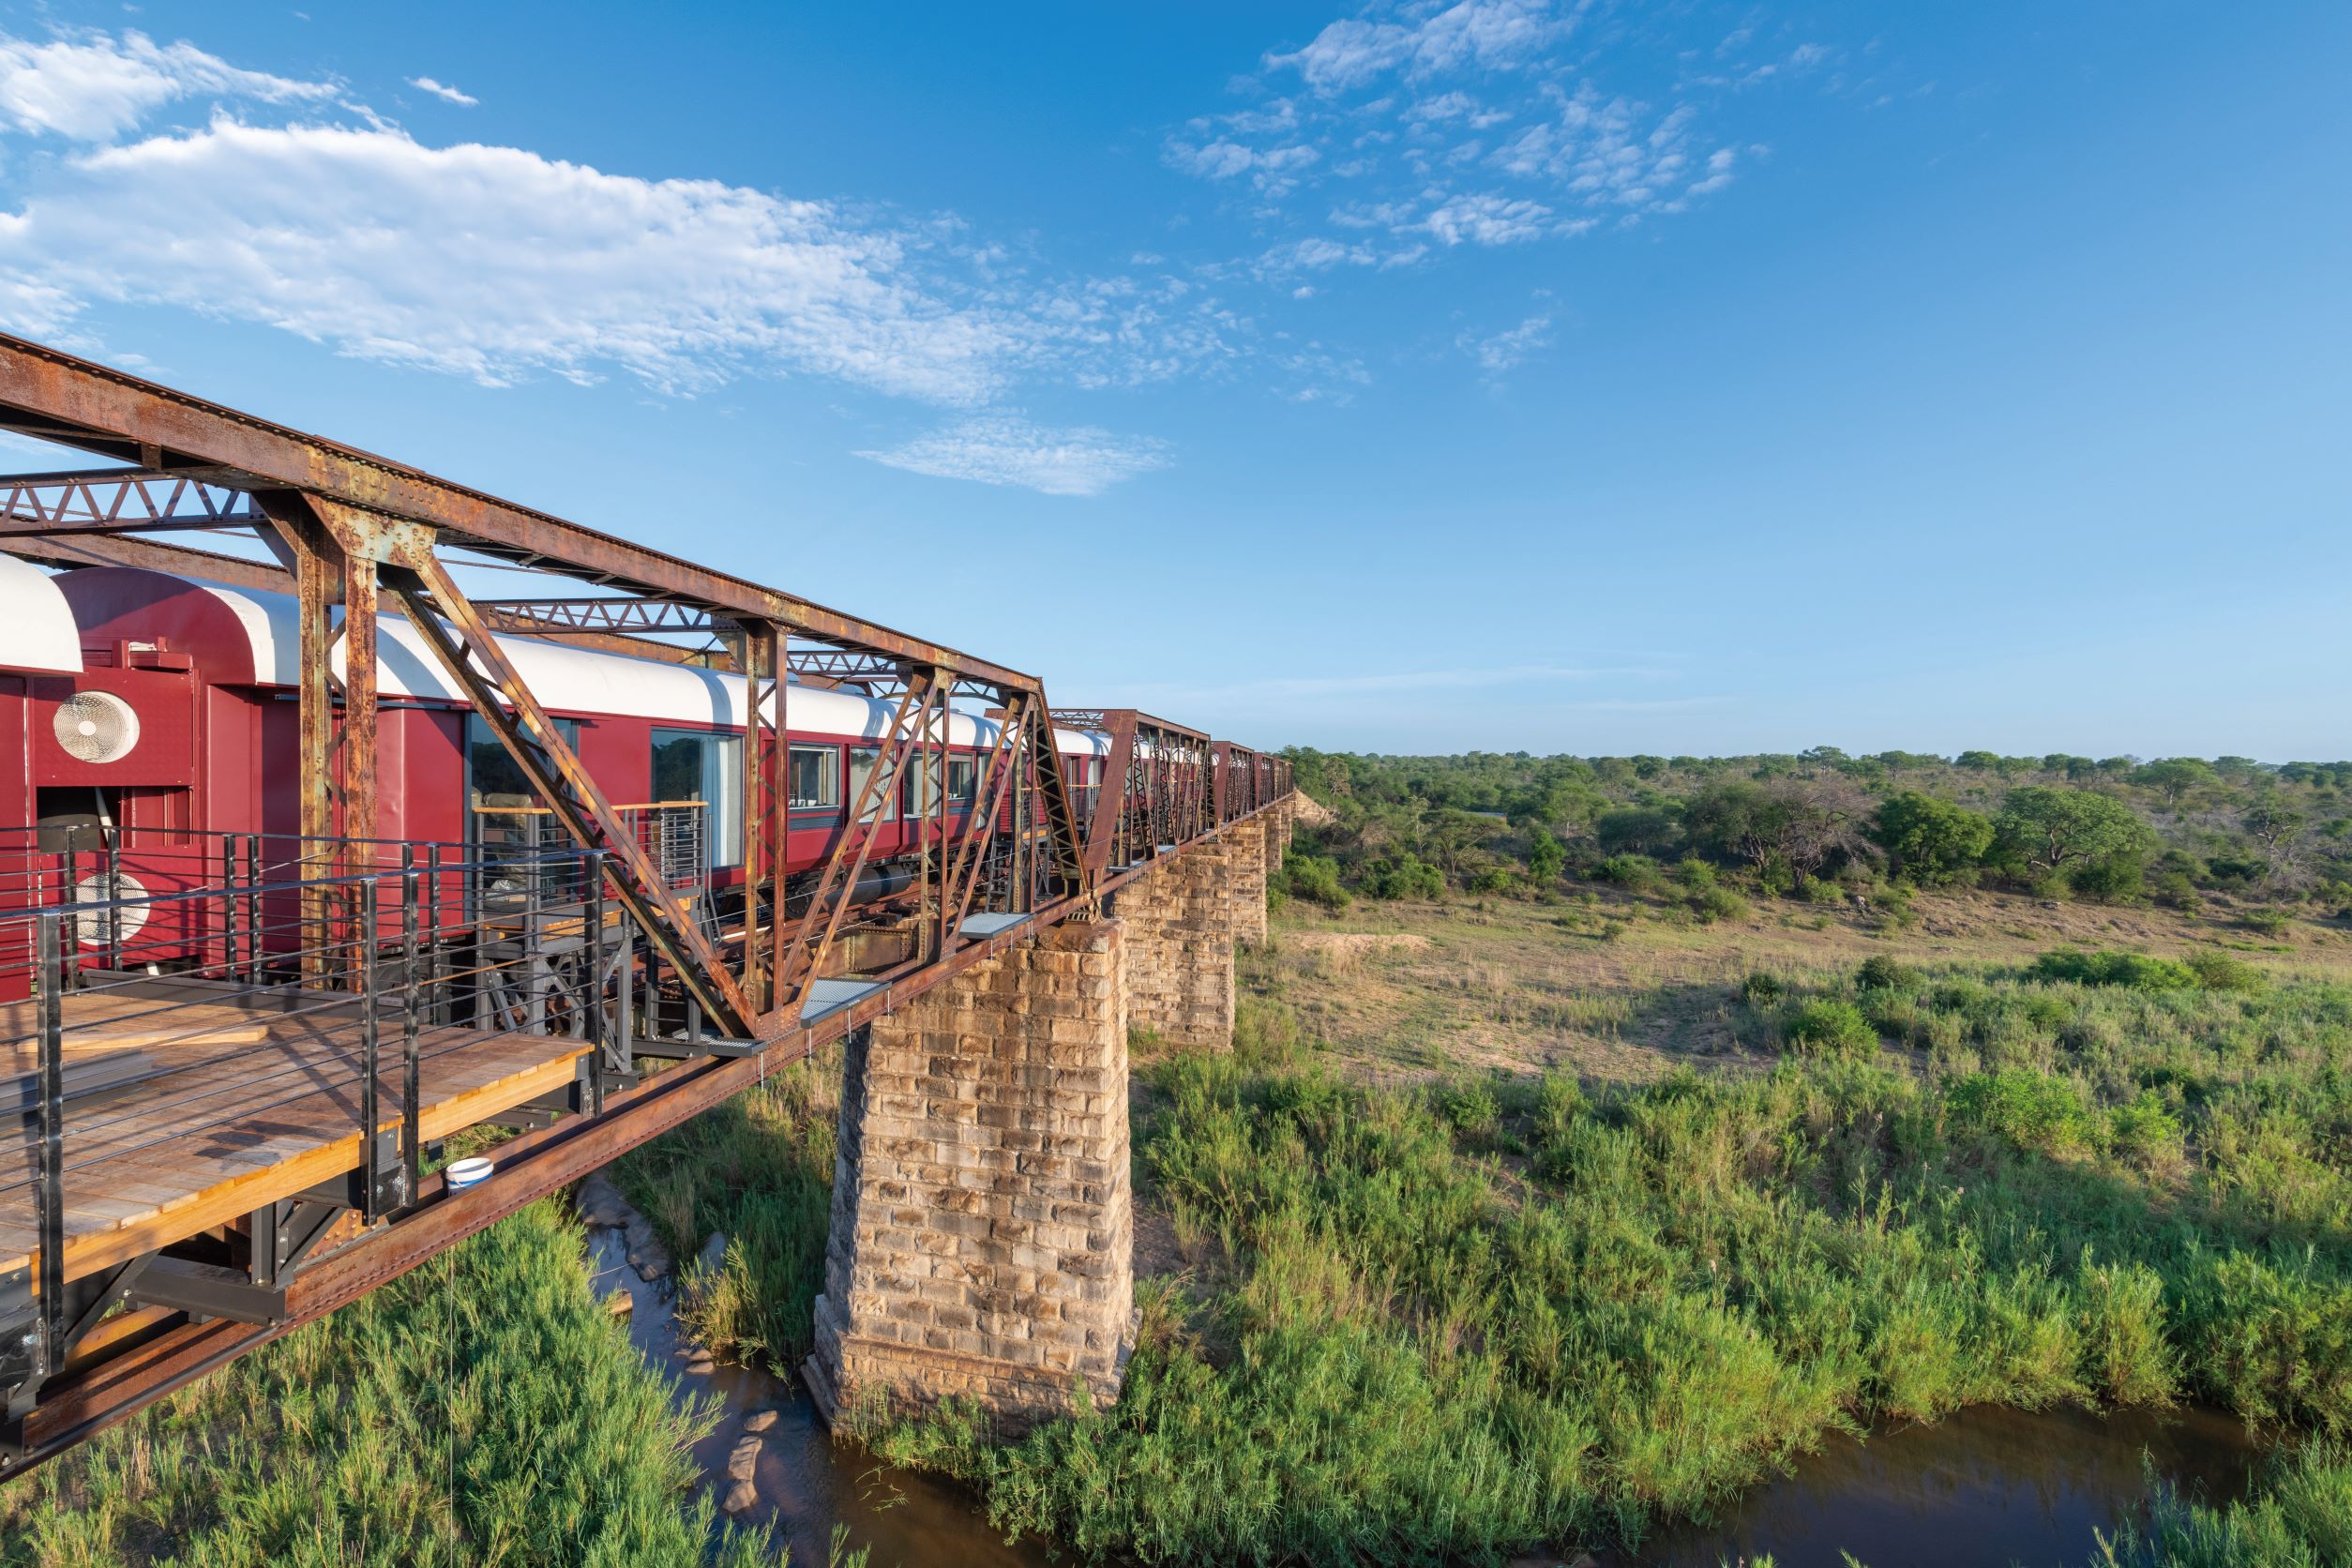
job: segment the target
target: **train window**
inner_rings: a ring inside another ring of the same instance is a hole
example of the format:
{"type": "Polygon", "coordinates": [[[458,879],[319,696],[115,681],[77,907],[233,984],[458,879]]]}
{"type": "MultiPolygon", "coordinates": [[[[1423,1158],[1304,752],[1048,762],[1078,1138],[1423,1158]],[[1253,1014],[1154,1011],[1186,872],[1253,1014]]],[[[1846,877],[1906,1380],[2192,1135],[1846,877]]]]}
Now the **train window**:
{"type": "Polygon", "coordinates": [[[708,731],[653,730],[651,784],[654,802],[667,804],[699,801],[704,804],[712,866],[721,867],[742,864],[741,736],[708,731]]]}
{"type": "MultiPolygon", "coordinates": [[[[468,715],[465,727],[465,754],[467,776],[467,827],[469,841],[489,851],[510,852],[555,847],[563,833],[532,788],[520,766],[489,725],[477,715],[468,715]]],[[[566,745],[577,750],[579,727],[576,721],[559,720],[556,727],[566,745]]]]}
{"type": "MultiPolygon", "coordinates": [[[[881,750],[876,747],[852,747],[850,752],[849,796],[852,802],[864,799],[867,782],[881,763],[881,750]]],[[[878,816],[884,821],[894,820],[897,814],[896,790],[885,788],[881,790],[878,804],[870,807],[861,818],[861,822],[874,822],[878,816]]]]}
{"type": "Polygon", "coordinates": [[[839,807],[839,753],[835,747],[793,746],[790,751],[790,807],[796,811],[839,807]]]}
{"type": "Polygon", "coordinates": [[[950,805],[969,807],[975,798],[977,759],[970,757],[950,757],[947,767],[947,792],[950,805]]]}

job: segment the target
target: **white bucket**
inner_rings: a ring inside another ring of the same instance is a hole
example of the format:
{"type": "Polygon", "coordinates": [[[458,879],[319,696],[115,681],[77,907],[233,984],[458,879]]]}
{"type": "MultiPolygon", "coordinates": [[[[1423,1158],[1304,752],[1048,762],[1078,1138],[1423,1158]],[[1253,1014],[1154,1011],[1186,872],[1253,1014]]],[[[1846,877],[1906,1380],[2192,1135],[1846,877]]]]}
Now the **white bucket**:
{"type": "Polygon", "coordinates": [[[493,1167],[489,1159],[478,1157],[470,1157],[456,1161],[445,1168],[445,1178],[448,1187],[454,1190],[470,1186],[482,1181],[491,1173],[493,1167]]]}

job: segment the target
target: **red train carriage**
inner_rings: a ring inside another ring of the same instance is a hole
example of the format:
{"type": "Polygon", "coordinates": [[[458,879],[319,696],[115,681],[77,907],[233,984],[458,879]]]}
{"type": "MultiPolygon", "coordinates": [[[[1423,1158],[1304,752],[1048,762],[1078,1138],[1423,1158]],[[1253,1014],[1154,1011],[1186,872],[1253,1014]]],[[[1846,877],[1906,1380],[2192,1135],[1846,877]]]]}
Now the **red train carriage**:
{"type": "MultiPolygon", "coordinates": [[[[21,767],[0,809],[39,835],[19,834],[17,881],[63,853],[94,871],[110,852],[109,882],[132,898],[219,882],[223,836],[259,836],[279,865],[298,857],[298,622],[294,597],[130,567],[88,567],[55,577],[2,556],[0,656],[32,661],[0,669],[0,721],[21,731],[21,767]]],[[[740,751],[745,683],[734,674],[518,636],[501,643],[607,797],[659,839],[664,865],[687,881],[722,891],[740,882],[744,821],[740,751]]],[[[402,618],[379,621],[378,837],[392,843],[462,845],[474,860],[548,842],[554,833],[514,763],[402,618]]],[[[788,876],[822,866],[882,753],[897,705],[855,691],[792,686],[787,692],[788,876]]],[[[946,720],[947,840],[971,831],[978,776],[998,733],[994,721],[957,711],[946,720]]],[[[910,822],[923,817],[912,776],[882,806],[863,887],[880,897],[905,883],[891,864],[920,850],[910,822]]],[[[1100,783],[1101,737],[1061,731],[1057,742],[1083,802],[1100,783]]],[[[136,932],[142,962],[177,957],[174,933],[156,927],[136,932]]],[[[124,933],[92,928],[80,933],[94,947],[124,933]]]]}

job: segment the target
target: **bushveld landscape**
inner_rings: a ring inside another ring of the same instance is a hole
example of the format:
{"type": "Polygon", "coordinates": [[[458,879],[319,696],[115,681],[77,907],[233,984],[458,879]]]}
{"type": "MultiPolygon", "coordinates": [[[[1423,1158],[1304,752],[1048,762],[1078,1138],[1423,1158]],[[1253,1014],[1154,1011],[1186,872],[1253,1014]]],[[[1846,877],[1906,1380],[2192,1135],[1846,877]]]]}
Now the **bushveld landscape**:
{"type": "MultiPolygon", "coordinates": [[[[2218,1408],[2253,1429],[2267,1455],[2246,1496],[2218,1503],[2152,1486],[2134,1512],[2075,1545],[2074,1564],[2324,1564],[2352,1553],[2352,1080],[2349,768],[2064,760],[1344,758],[1300,755],[1314,808],[1274,885],[1271,940],[1244,956],[1234,1048],[1212,1054],[1134,1041],[1140,1341],[1119,1403],[1003,1445],[969,1411],[912,1422],[863,1411],[860,1435],[882,1460],[959,1478],[994,1530],[1035,1535],[1082,1560],[1306,1563],[1626,1560],[1664,1523],[1707,1517],[1834,1436],[1937,1421],[1964,1407],[2218,1408]]],[[[577,1224],[544,1204],[460,1250],[454,1290],[431,1270],[196,1387],[8,1496],[7,1561],[343,1560],[372,1554],[521,1561],[764,1560],[776,1548],[717,1521],[682,1452],[712,1412],[674,1410],[586,1289],[577,1224]],[[561,1349],[523,1378],[514,1335],[561,1349]],[[573,1504],[523,1507],[520,1476],[573,1504]]],[[[693,1329],[718,1355],[789,1371],[806,1355],[824,1244],[838,1063],[788,1074],[625,1159],[619,1183],[683,1257],[714,1229],[730,1237],[724,1268],[685,1298],[693,1329]]]]}

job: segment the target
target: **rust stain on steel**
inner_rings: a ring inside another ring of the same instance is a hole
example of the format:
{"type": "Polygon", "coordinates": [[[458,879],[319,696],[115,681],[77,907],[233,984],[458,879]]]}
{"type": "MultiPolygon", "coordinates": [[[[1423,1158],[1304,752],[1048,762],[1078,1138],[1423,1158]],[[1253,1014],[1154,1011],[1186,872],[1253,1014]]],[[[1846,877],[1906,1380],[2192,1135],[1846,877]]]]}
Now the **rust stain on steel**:
{"type": "Polygon", "coordinates": [[[1042,690],[1034,677],[439,478],[384,458],[253,417],[13,336],[0,334],[0,404],[23,412],[3,423],[28,433],[136,462],[155,458],[155,466],[203,468],[243,490],[293,489],[430,526],[479,551],[529,565],[556,564],[580,576],[735,616],[777,622],[822,640],[870,647],[912,662],[946,666],[969,677],[1030,690],[1042,690]]]}

